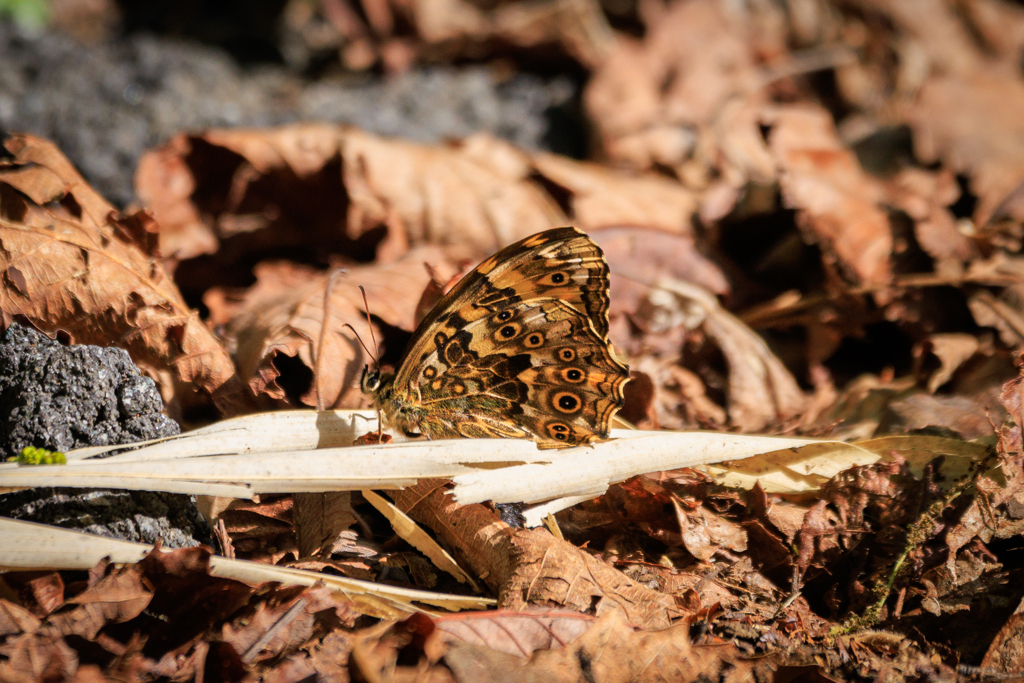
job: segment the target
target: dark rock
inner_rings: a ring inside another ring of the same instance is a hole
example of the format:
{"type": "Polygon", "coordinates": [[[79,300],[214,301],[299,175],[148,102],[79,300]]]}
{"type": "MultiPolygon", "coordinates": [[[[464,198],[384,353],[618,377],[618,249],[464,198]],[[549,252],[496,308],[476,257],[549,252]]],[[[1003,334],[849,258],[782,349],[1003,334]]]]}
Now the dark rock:
{"type": "Polygon", "coordinates": [[[213,545],[212,537],[207,523],[196,507],[194,496],[161,492],[72,488],[40,487],[0,495],[0,516],[52,525],[121,540],[148,543],[160,542],[167,548],[193,547],[200,544],[213,545]]]}
{"type": "MultiPolygon", "coordinates": [[[[14,323],[0,340],[0,453],[5,458],[16,456],[25,446],[36,446],[59,452],[92,445],[123,444],[178,434],[179,425],[161,413],[163,403],[154,381],[142,375],[123,349],[80,345],[66,347],[36,331],[14,323]]],[[[208,526],[198,511],[193,496],[145,491],[121,491],[47,487],[0,494],[0,515],[59,526],[129,541],[154,543],[159,540],[167,547],[184,547],[213,542],[208,526]]]]}
{"type": "Polygon", "coordinates": [[[61,452],[84,446],[128,443],[177,434],[180,430],[178,424],[162,414],[163,403],[155,383],[142,375],[123,349],[80,345],[66,347],[34,330],[15,324],[9,328],[0,344],[0,453],[6,458],[16,456],[25,446],[36,446],[61,452]]]}
{"type": "Polygon", "coordinates": [[[547,149],[561,153],[584,152],[586,143],[578,110],[579,83],[566,76],[544,78],[526,73],[498,79],[490,68],[438,66],[418,69],[391,79],[374,76],[339,76],[310,81],[280,65],[241,68],[227,52],[216,48],[141,34],[86,47],[63,33],[26,34],[10,23],[0,19],[0,128],[12,133],[29,133],[50,139],[69,157],[93,187],[115,204],[125,206],[134,200],[132,179],[140,154],[178,133],[220,127],[265,127],[312,120],[354,124],[371,132],[432,143],[485,130],[527,149],[547,149]]]}

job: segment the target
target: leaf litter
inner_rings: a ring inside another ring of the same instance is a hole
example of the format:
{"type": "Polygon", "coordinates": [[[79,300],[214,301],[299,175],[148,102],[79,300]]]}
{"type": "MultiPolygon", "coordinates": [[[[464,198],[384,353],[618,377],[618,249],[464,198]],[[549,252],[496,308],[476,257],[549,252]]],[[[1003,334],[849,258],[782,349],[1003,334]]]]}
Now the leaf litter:
{"type": "MultiPolygon", "coordinates": [[[[431,564],[447,553],[501,608],[453,615],[378,611],[319,587],[247,583],[210,574],[209,550],[153,552],[136,564],[101,562],[88,573],[11,571],[0,576],[0,678],[29,681],[56,679],[395,680],[1001,680],[1021,675],[1024,496],[1021,390],[1023,154],[1020,143],[1024,13],[1011,1],[925,2],[636,3],[627,32],[602,4],[558,2],[442,6],[438,3],[332,2],[288,15],[293,30],[310,30],[311,12],[327,15],[345,65],[401,71],[418,60],[464,58],[490,51],[568,58],[590,76],[582,99],[596,147],[585,162],[522,149],[483,134],[430,147],[327,124],[183,133],[145,156],[135,178],[143,210],[118,211],[92,190],[51,143],[26,136],[7,136],[0,165],[0,309],[5,327],[17,318],[75,343],[121,344],[180,406],[198,390],[226,416],[287,407],[366,408],[356,384],[369,357],[352,332],[380,341],[385,364],[394,364],[417,320],[457,274],[516,238],[568,223],[588,231],[606,250],[612,277],[611,337],[634,371],[624,416],[641,428],[695,429],[817,436],[856,442],[844,450],[777,452],[747,461],[645,472],[575,498],[529,500],[552,512],[545,529],[516,526],[516,513],[534,521],[538,511],[480,502],[466,491],[492,491],[509,472],[487,468],[386,493],[259,493],[256,500],[210,503],[225,552],[285,569],[303,568],[379,584],[465,595],[472,589],[431,564]],[[405,528],[395,534],[381,508],[405,528]]],[[[518,477],[537,471],[537,464],[512,463],[518,477]]]]}

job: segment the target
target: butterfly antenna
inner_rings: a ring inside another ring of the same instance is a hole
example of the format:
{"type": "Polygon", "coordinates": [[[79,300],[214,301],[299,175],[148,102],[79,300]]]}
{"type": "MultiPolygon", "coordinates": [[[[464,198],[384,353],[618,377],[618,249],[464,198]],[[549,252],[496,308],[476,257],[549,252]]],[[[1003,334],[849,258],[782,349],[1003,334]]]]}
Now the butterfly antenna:
{"type": "Polygon", "coordinates": [[[378,362],[377,358],[376,358],[363,341],[353,326],[347,323],[342,325],[342,328],[347,328],[351,330],[362,347],[367,353],[374,361],[376,363],[378,362]]]}
{"type": "Polygon", "coordinates": [[[379,351],[373,330],[372,322],[369,311],[367,299],[364,287],[360,285],[358,285],[364,301],[364,309],[366,313],[367,320],[372,342],[373,342],[375,352],[373,356],[375,361],[379,364],[379,351]]]}

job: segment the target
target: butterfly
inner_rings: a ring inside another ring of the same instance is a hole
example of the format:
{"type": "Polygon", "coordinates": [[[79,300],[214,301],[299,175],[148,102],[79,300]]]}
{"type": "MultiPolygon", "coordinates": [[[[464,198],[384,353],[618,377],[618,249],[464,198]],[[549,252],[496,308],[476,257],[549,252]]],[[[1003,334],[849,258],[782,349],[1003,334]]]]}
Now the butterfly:
{"type": "Polygon", "coordinates": [[[372,396],[387,425],[408,435],[435,439],[462,437],[531,438],[543,449],[587,444],[607,438],[611,419],[622,406],[629,368],[614,357],[608,338],[608,267],[601,249],[585,233],[571,226],[539,232],[499,251],[473,269],[442,298],[416,328],[395,373],[364,367],[360,388],[372,396]]]}

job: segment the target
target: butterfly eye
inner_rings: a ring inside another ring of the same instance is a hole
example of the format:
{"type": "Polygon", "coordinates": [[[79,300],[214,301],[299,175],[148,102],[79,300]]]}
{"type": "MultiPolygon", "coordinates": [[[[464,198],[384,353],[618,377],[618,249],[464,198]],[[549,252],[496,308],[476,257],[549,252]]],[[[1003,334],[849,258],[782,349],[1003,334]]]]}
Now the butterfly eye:
{"type": "Polygon", "coordinates": [[[564,347],[558,350],[558,356],[562,361],[567,362],[571,362],[575,360],[577,356],[576,351],[573,349],[568,347],[564,347]]]}
{"type": "Polygon", "coordinates": [[[544,340],[542,335],[539,333],[533,333],[526,339],[525,346],[528,348],[537,348],[543,345],[544,340]]]}
{"type": "Polygon", "coordinates": [[[363,393],[371,394],[377,391],[380,386],[380,374],[378,370],[369,371],[369,367],[365,365],[361,382],[361,389],[363,393]]]}
{"type": "Polygon", "coordinates": [[[512,312],[508,310],[505,310],[501,312],[495,317],[500,321],[506,321],[512,317],[512,312]]]}

